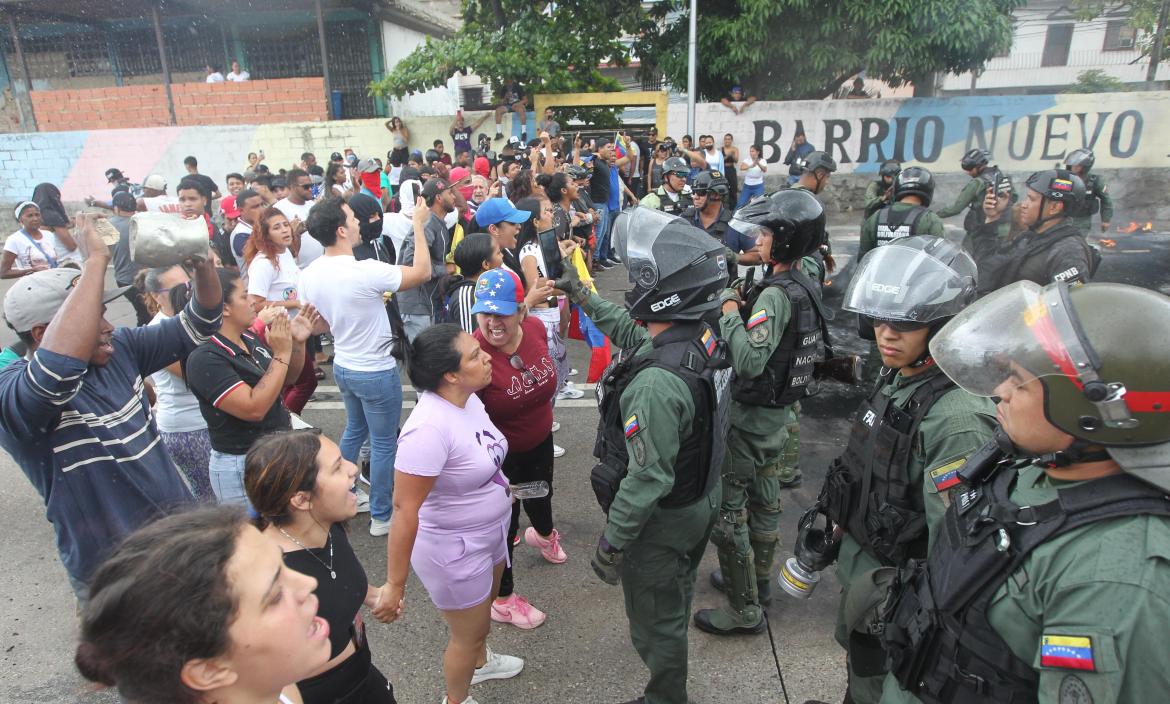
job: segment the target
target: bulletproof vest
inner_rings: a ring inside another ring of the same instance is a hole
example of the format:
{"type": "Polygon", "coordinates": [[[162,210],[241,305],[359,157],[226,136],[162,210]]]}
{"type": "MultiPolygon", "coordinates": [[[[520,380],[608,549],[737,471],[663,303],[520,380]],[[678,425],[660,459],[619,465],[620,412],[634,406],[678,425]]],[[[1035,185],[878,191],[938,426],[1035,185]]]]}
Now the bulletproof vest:
{"type": "Polygon", "coordinates": [[[917,225],[921,217],[928,211],[925,207],[914,205],[910,209],[897,213],[892,213],[892,206],[878,210],[876,236],[876,247],[884,246],[894,240],[917,235],[917,225]]]}
{"type": "Polygon", "coordinates": [[[901,407],[883,389],[895,383],[897,372],[886,368],[870,396],[859,408],[845,452],[831,464],[819,498],[833,522],[841,526],[869,553],[886,566],[899,566],[911,558],[925,558],[928,538],[922,481],[910,481],[909,464],[919,426],[936,401],[956,385],[936,367],[923,373],[926,377],[901,407]]]}
{"type": "Polygon", "coordinates": [[[792,306],[792,315],[779,343],[759,376],[752,378],[736,377],[732,385],[732,398],[743,404],[776,408],[789,406],[808,396],[815,362],[822,358],[821,344],[830,344],[819,288],[807,275],[796,268],[766,276],[748,292],[741,313],[746,324],[754,311],[756,302],[767,287],[777,287],[783,290],[792,306]]]}
{"type": "Polygon", "coordinates": [[[900,572],[884,613],[883,647],[887,650],[887,664],[900,685],[927,704],[1030,704],[1038,701],[1039,676],[1030,663],[1016,657],[1002,637],[990,625],[987,614],[995,593],[1024,563],[1031,552],[1040,545],[1070,531],[1102,520],[1139,515],[1170,516],[1170,501],[1160,490],[1127,474],[1113,475],[1060,490],[1055,500],[1038,506],[1020,506],[1008,499],[1020,465],[1005,464],[985,482],[960,495],[947,511],[928,560],[918,561],[900,572]]]}
{"type": "Polygon", "coordinates": [[[1070,217],[1077,218],[1083,218],[1090,217],[1100,211],[1101,185],[1100,177],[1096,174],[1090,174],[1085,177],[1084,181],[1086,189],[1085,196],[1079,204],[1070,210],[1070,217]]]}
{"type": "Polygon", "coordinates": [[[1087,277],[1094,272],[1101,256],[1085,241],[1084,234],[1073,224],[1067,220],[1042,234],[1028,232],[1008,242],[1002,243],[999,248],[979,262],[979,295],[985,295],[1017,281],[1030,280],[1042,285],[1047,285],[1048,251],[1061,240],[1072,238],[1085,249],[1091,264],[1091,271],[1084,272],[1087,277]]]}
{"type": "Polygon", "coordinates": [[[691,195],[688,193],[679,192],[677,202],[668,195],[664,186],[660,186],[655,193],[659,196],[660,210],[671,215],[681,215],[682,212],[692,205],[691,195]]]}
{"type": "Polygon", "coordinates": [[[686,383],[693,399],[694,419],[690,432],[681,437],[674,468],[674,484],[670,492],[657,503],[664,508],[676,508],[690,505],[707,496],[720,478],[730,424],[728,392],[732,375],[725,344],[706,323],[687,323],[674,326],[653,338],[651,352],[636,356],[633,350],[624,350],[605,371],[597,387],[600,418],[594,453],[599,462],[591,472],[591,482],[599,504],[607,512],[628,469],[627,433],[635,437],[637,418],[622,418],[620,400],[624,391],[640,372],[653,366],[669,371],[686,383]],[[635,425],[631,433],[631,420],[635,425]]]}

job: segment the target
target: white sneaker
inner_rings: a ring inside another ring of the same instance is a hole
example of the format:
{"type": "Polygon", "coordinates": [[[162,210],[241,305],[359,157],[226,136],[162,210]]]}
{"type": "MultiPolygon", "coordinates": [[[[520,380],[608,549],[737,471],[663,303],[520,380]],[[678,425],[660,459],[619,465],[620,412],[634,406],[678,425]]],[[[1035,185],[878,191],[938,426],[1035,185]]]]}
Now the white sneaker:
{"type": "Polygon", "coordinates": [[[384,521],[371,517],[371,519],[369,531],[372,536],[384,536],[388,535],[390,529],[391,521],[387,520],[384,521]]]}
{"type": "Polygon", "coordinates": [[[553,450],[553,458],[560,458],[565,454],[566,450],[562,447],[554,443],[553,450]]]}
{"type": "Polygon", "coordinates": [[[370,498],[367,492],[361,489],[354,489],[357,496],[357,513],[369,513],[370,509],[370,498]]]}
{"type": "Polygon", "coordinates": [[[515,676],[521,672],[524,666],[524,660],[517,657],[494,653],[489,646],[487,652],[487,660],[483,666],[475,669],[470,683],[474,685],[486,680],[497,679],[507,679],[515,676]]]}
{"type": "Polygon", "coordinates": [[[567,383],[557,395],[557,400],[570,400],[579,399],[584,397],[584,392],[576,387],[567,383]]]}
{"type": "Polygon", "coordinates": [[[551,432],[555,433],[559,431],[561,427],[560,423],[556,421],[555,420],[552,424],[551,428],[551,432]]]}
{"type": "Polygon", "coordinates": [[[578,374],[578,370],[574,368],[571,368],[569,372],[569,376],[575,376],[578,374]]]}

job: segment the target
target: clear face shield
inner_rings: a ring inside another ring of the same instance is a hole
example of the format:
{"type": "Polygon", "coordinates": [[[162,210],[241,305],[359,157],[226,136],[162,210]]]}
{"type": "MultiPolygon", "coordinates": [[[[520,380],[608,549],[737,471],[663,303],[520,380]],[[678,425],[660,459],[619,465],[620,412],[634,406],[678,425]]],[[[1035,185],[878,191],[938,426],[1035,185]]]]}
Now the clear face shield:
{"type": "MultiPolygon", "coordinates": [[[[862,260],[845,293],[842,309],[871,318],[893,321],[924,323],[958,314],[964,307],[975,287],[975,277],[960,272],[921,249],[902,246],[896,242],[870,251],[862,260]]],[[[974,262],[968,259],[970,272],[975,270],[974,262]]]]}
{"type": "Polygon", "coordinates": [[[619,213],[614,225],[614,239],[615,247],[628,271],[630,282],[645,289],[653,289],[658,285],[659,267],[654,257],[653,246],[663,231],[677,218],[658,210],[641,206],[619,213]]]}

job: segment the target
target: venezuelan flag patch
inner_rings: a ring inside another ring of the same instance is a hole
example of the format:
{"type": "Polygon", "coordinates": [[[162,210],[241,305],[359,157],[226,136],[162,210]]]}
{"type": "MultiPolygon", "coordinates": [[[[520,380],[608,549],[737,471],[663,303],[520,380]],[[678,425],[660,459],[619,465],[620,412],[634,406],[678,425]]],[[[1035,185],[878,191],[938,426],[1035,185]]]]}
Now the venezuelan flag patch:
{"type": "Polygon", "coordinates": [[[632,414],[626,421],[624,425],[624,433],[626,438],[630,438],[640,431],[640,425],[636,414],[632,414]]]}
{"type": "Polygon", "coordinates": [[[708,356],[712,355],[716,347],[716,340],[711,330],[709,329],[704,332],[701,341],[705,349],[708,356]]]}
{"type": "Polygon", "coordinates": [[[1042,638],[1041,651],[1041,666],[1076,670],[1095,671],[1094,657],[1091,638],[1082,636],[1050,635],[1044,634],[1042,638]]]}
{"type": "Polygon", "coordinates": [[[933,483],[936,490],[940,492],[947,490],[959,484],[961,482],[957,471],[966,463],[966,457],[946,464],[930,471],[929,475],[933,483]]]}
{"type": "Polygon", "coordinates": [[[761,309],[752,314],[748,320],[745,327],[748,331],[760,324],[764,323],[768,318],[766,311],[767,310],[761,309]]]}
{"type": "Polygon", "coordinates": [[[1056,178],[1051,183],[1051,189],[1066,192],[1070,192],[1074,189],[1073,183],[1071,180],[1056,178]]]}

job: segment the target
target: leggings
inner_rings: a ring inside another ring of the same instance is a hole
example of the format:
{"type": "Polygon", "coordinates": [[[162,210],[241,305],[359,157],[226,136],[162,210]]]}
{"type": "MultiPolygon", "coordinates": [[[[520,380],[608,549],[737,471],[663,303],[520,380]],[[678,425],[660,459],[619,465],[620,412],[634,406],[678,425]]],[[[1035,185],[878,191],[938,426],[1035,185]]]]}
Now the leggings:
{"type": "Polygon", "coordinates": [[[551,505],[553,480],[553,437],[551,432],[536,448],[522,452],[509,452],[504,459],[502,470],[511,484],[543,480],[549,483],[550,493],[544,497],[513,502],[507,541],[509,560],[502,577],[498,596],[502,598],[509,596],[514,592],[512,557],[514,540],[518,533],[521,504],[536,531],[542,535],[550,535],[554,528],[551,505]]]}

